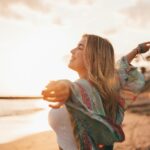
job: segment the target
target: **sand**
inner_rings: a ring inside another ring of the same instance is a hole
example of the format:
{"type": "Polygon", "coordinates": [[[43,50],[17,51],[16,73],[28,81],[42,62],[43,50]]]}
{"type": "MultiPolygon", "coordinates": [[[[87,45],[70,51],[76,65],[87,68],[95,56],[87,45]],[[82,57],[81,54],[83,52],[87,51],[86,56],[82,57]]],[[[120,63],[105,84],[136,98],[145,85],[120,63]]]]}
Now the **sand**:
{"type": "MultiPolygon", "coordinates": [[[[115,150],[150,150],[150,116],[136,114],[134,113],[126,112],[123,124],[123,130],[125,131],[126,139],[124,142],[115,144],[115,150]]],[[[54,132],[49,130],[50,131],[47,131],[31,135],[24,137],[8,143],[2,144],[0,144],[0,150],[58,150],[57,142],[56,141],[56,137],[54,132]]]]}
{"type": "Polygon", "coordinates": [[[115,144],[115,150],[150,150],[150,116],[143,115],[127,112],[126,111],[125,116],[123,123],[123,129],[125,133],[125,141],[121,143],[115,144]]]}
{"type": "Polygon", "coordinates": [[[2,144],[0,144],[0,150],[58,150],[58,147],[56,142],[56,138],[54,132],[50,131],[47,131],[43,132],[27,136],[16,140],[8,143],[2,144]]]}

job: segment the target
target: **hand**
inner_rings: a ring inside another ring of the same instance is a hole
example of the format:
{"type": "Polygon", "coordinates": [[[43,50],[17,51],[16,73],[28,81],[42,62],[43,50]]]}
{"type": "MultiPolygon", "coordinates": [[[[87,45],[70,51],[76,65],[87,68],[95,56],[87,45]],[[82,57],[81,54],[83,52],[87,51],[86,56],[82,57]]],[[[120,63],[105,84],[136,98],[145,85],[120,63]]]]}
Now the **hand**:
{"type": "Polygon", "coordinates": [[[138,53],[143,53],[147,52],[150,48],[150,40],[149,42],[145,42],[138,45],[138,53]]]}
{"type": "MultiPolygon", "coordinates": [[[[58,105],[58,106],[62,104],[67,101],[70,95],[70,82],[67,80],[60,80],[56,81],[52,81],[47,85],[45,90],[42,91],[43,99],[50,102],[60,102],[56,104],[58,105]]],[[[50,105],[51,107],[51,104],[50,105]]]]}
{"type": "Polygon", "coordinates": [[[138,54],[147,52],[150,48],[150,40],[149,42],[145,42],[140,44],[134,49],[126,55],[126,57],[129,64],[136,56],[138,54]]]}

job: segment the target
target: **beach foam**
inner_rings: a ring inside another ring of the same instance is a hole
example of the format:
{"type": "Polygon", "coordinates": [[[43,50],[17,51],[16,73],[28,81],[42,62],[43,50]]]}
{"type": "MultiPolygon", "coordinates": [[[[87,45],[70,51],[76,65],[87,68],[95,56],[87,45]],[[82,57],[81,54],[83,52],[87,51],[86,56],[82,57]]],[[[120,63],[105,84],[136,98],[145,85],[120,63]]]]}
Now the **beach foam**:
{"type": "Polygon", "coordinates": [[[51,130],[51,129],[48,123],[48,113],[50,109],[50,108],[40,105],[41,101],[29,101],[19,100],[21,101],[15,100],[1,100],[0,103],[0,134],[1,132],[0,140],[0,144],[7,142],[9,142],[21,137],[35,133],[41,132],[42,131],[51,130]]]}

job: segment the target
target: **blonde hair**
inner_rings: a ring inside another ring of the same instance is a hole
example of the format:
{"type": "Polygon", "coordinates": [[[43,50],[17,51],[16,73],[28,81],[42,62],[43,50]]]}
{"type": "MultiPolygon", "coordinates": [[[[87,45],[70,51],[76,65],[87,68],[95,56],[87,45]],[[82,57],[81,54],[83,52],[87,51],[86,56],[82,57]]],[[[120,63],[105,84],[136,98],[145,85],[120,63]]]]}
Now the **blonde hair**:
{"type": "Polygon", "coordinates": [[[104,107],[107,117],[114,119],[115,119],[117,108],[118,103],[117,100],[117,96],[118,82],[116,78],[115,61],[114,50],[112,45],[108,40],[103,38],[96,35],[93,35],[85,34],[82,36],[86,38],[87,42],[85,47],[84,54],[86,67],[88,74],[88,78],[95,86],[98,90],[102,99],[104,107]]]}

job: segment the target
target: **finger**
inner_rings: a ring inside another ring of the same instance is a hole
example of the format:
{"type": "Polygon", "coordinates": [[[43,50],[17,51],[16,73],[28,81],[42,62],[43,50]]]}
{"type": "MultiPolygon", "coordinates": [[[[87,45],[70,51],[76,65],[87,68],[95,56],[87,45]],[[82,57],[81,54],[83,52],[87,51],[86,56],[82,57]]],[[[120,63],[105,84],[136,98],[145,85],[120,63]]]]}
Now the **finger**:
{"type": "Polygon", "coordinates": [[[54,85],[49,88],[48,89],[48,90],[52,90],[57,91],[66,89],[66,85],[64,83],[56,82],[58,83],[54,83],[56,84],[54,85]]]}
{"type": "Polygon", "coordinates": [[[51,88],[51,87],[56,85],[57,81],[50,81],[46,86],[46,88],[51,88]]]}
{"type": "Polygon", "coordinates": [[[55,101],[55,97],[49,97],[45,96],[44,95],[43,100],[45,100],[49,102],[54,102],[55,101]]]}
{"type": "Polygon", "coordinates": [[[147,43],[146,46],[150,46],[150,43],[147,43]]]}
{"type": "Polygon", "coordinates": [[[59,85],[49,85],[45,87],[47,88],[44,90],[50,91],[54,91],[58,89],[58,87],[57,86],[59,85]]]}
{"type": "Polygon", "coordinates": [[[49,89],[51,90],[47,89],[43,91],[42,90],[42,95],[46,96],[49,97],[47,96],[54,97],[62,97],[60,96],[64,97],[63,96],[69,97],[70,93],[70,89],[68,88],[64,88],[60,90],[58,89],[60,88],[55,88],[55,90],[53,90],[49,89]]]}
{"type": "Polygon", "coordinates": [[[66,96],[63,96],[59,97],[55,97],[51,98],[50,97],[51,101],[56,102],[66,102],[64,101],[68,100],[66,96]]]}
{"type": "Polygon", "coordinates": [[[150,44],[150,41],[145,42],[141,43],[142,45],[149,44],[150,44]]]}
{"type": "Polygon", "coordinates": [[[150,44],[150,41],[146,42],[142,44],[150,44]]]}
{"type": "Polygon", "coordinates": [[[58,97],[51,97],[46,95],[46,97],[44,94],[43,99],[50,102],[64,102],[68,100],[68,96],[67,98],[66,95],[58,97]]]}
{"type": "Polygon", "coordinates": [[[42,95],[44,96],[45,95],[49,92],[45,89],[45,90],[42,91],[41,94],[42,95]]]}
{"type": "Polygon", "coordinates": [[[64,96],[65,95],[61,92],[62,93],[57,92],[57,93],[54,91],[45,90],[43,91],[42,92],[43,97],[46,97],[44,98],[48,97],[52,97],[52,98],[64,96]]]}
{"type": "Polygon", "coordinates": [[[69,89],[63,89],[65,90],[52,91],[47,94],[51,97],[69,97],[71,92],[70,91],[69,89]]]}
{"type": "Polygon", "coordinates": [[[66,90],[66,87],[65,86],[57,83],[58,84],[52,84],[47,86],[47,89],[44,90],[48,92],[47,93],[51,96],[58,96],[56,95],[60,93],[60,95],[64,92],[66,92],[65,88],[66,90]]]}
{"type": "Polygon", "coordinates": [[[61,108],[64,103],[62,102],[58,102],[60,103],[51,103],[50,102],[49,107],[56,109],[60,108],[60,106],[61,108]]]}
{"type": "Polygon", "coordinates": [[[55,91],[52,91],[47,89],[43,91],[42,90],[42,95],[45,97],[57,97],[57,95],[55,91]]]}
{"type": "Polygon", "coordinates": [[[42,91],[43,98],[44,97],[49,97],[50,91],[46,90],[42,91]]]}

